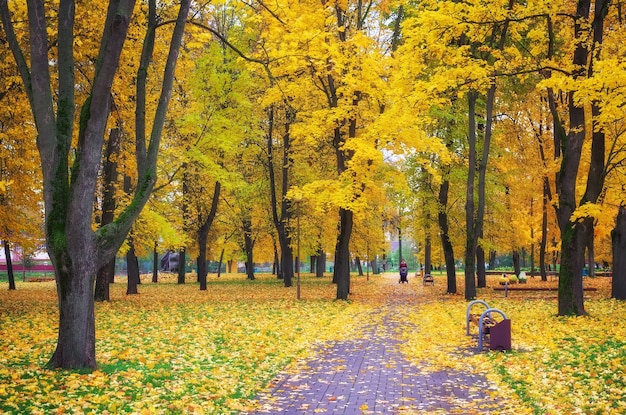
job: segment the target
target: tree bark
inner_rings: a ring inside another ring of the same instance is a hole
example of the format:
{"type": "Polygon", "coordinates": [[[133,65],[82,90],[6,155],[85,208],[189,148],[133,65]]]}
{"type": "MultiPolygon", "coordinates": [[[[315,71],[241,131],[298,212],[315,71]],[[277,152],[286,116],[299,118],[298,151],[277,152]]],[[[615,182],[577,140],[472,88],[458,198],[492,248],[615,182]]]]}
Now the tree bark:
{"type": "Polygon", "coordinates": [[[278,184],[275,177],[274,148],[273,143],[274,139],[273,128],[275,122],[274,113],[274,109],[272,106],[269,111],[269,126],[267,139],[268,161],[268,169],[270,184],[271,210],[273,220],[278,236],[281,254],[278,272],[278,278],[283,279],[285,288],[293,285],[294,267],[293,263],[294,259],[291,244],[292,238],[289,233],[288,224],[293,215],[291,202],[286,196],[289,186],[290,147],[290,126],[292,117],[289,110],[286,110],[285,131],[283,137],[283,153],[281,166],[280,199],[278,198],[276,189],[278,184]]]}
{"type": "Polygon", "coordinates": [[[76,147],[72,148],[75,115],[74,44],[74,1],[62,0],[59,4],[55,43],[57,47],[56,66],[50,66],[48,31],[55,32],[48,24],[44,2],[28,0],[28,21],[30,32],[30,58],[28,64],[16,38],[7,0],[0,0],[0,16],[8,44],[17,63],[33,113],[37,133],[36,138],[42,166],[47,250],[55,269],[59,310],[59,325],[57,346],[48,364],[52,368],[96,368],[95,349],[94,289],[97,270],[113,258],[149,197],[156,179],[156,158],[173,80],[174,69],[190,4],[189,0],[182,1],[167,60],[161,95],[154,120],[150,146],[145,155],[138,147],[138,185],[132,201],[118,219],[94,232],[92,228],[92,213],[111,98],[111,86],[118,68],[135,1],[122,2],[114,0],[110,1],[89,95],[82,108],[76,147]],[[52,94],[51,68],[58,68],[57,81],[52,94]]]}
{"type": "Polygon", "coordinates": [[[243,222],[244,249],[246,256],[246,272],[248,280],[255,280],[254,269],[253,251],[254,245],[254,241],[252,233],[252,224],[250,219],[244,219],[243,222]]]}
{"type": "Polygon", "coordinates": [[[453,248],[449,235],[449,228],[447,210],[449,187],[449,181],[446,177],[442,183],[439,190],[438,201],[438,221],[440,232],[442,246],[446,268],[447,280],[447,292],[454,295],[457,291],[456,270],[453,248]]]}
{"type": "Polygon", "coordinates": [[[548,231],[548,203],[550,195],[549,182],[547,177],[544,177],[543,182],[542,212],[541,233],[541,237],[539,257],[539,263],[541,279],[543,281],[547,281],[547,265],[546,254],[548,231]]]}
{"type": "Polygon", "coordinates": [[[340,231],[338,235],[336,247],[334,275],[337,285],[337,299],[342,300],[347,300],[350,292],[350,261],[349,242],[353,224],[353,212],[342,208],[340,210],[340,231]]]}
{"type": "MultiPolygon", "coordinates": [[[[593,218],[589,217],[572,222],[571,218],[576,206],[576,184],[587,124],[585,109],[577,105],[572,91],[568,95],[569,124],[570,130],[567,136],[560,136],[563,153],[558,181],[559,204],[557,210],[557,216],[561,230],[561,264],[559,276],[559,285],[558,310],[559,315],[585,315],[582,271],[584,267],[584,253],[593,235],[593,218]]],[[[591,0],[579,0],[577,4],[574,37],[577,43],[573,56],[574,67],[582,68],[573,75],[575,79],[592,76],[594,59],[597,55],[603,39],[603,23],[609,4],[609,0],[596,0],[594,8],[593,31],[593,42],[587,42],[585,22],[589,17],[591,8],[591,0]],[[590,47],[596,48],[596,55],[590,56],[590,47]],[[588,68],[586,74],[584,67],[588,68]]],[[[587,179],[586,190],[578,206],[596,202],[602,190],[604,182],[605,135],[603,131],[595,128],[592,133],[591,157],[587,179]]],[[[600,113],[599,104],[593,101],[591,111],[593,122],[600,113]]]]}
{"type": "Polygon", "coordinates": [[[320,278],[324,276],[324,274],[326,266],[326,253],[322,251],[321,247],[318,252],[316,264],[315,274],[317,278],[320,278]]]}
{"type": "Polygon", "coordinates": [[[3,242],[6,261],[7,271],[8,276],[9,290],[16,290],[15,278],[12,265],[10,245],[8,240],[5,239],[3,242]]]}
{"type": "Polygon", "coordinates": [[[425,259],[424,263],[425,273],[429,275],[432,271],[432,244],[430,234],[430,230],[428,229],[427,228],[425,237],[424,254],[425,259]]]}
{"type": "Polygon", "coordinates": [[[221,269],[222,267],[224,254],[225,250],[223,249],[222,248],[220,255],[220,257],[218,263],[218,268],[217,277],[220,278],[221,276],[221,269]]]}
{"type": "Polygon", "coordinates": [[[153,248],[153,256],[152,277],[152,282],[154,283],[158,283],[159,258],[158,253],[158,244],[156,241],[153,248]]]}
{"type": "Polygon", "coordinates": [[[517,277],[519,275],[521,271],[520,264],[520,259],[519,250],[515,248],[512,252],[512,259],[514,271],[514,273],[517,277]]]}
{"type": "Polygon", "coordinates": [[[218,180],[215,184],[211,207],[206,219],[205,219],[200,228],[198,234],[198,239],[199,255],[197,260],[198,272],[198,278],[200,285],[200,290],[207,290],[207,262],[206,253],[208,237],[209,232],[216,215],[219,201],[221,186],[220,182],[218,180]]]}
{"type": "MultiPolygon", "coordinates": [[[[104,226],[113,222],[117,203],[115,194],[116,190],[116,184],[118,180],[117,160],[121,147],[121,131],[119,127],[115,127],[110,130],[104,159],[102,199],[102,207],[100,223],[100,227],[104,226]]],[[[95,302],[110,301],[110,296],[109,283],[114,280],[115,268],[115,256],[105,265],[98,270],[95,287],[95,302]]]]}
{"type": "Polygon", "coordinates": [[[179,260],[177,276],[177,283],[182,285],[186,283],[186,249],[187,248],[183,247],[179,250],[179,260]]]}
{"type": "Polygon", "coordinates": [[[127,288],[126,295],[134,295],[138,294],[138,285],[140,280],[140,276],[138,263],[138,259],[135,252],[134,247],[134,243],[131,236],[129,243],[130,247],[126,255],[127,269],[127,288]]]}
{"type": "Polygon", "coordinates": [[[469,147],[468,164],[468,173],[466,191],[466,203],[465,207],[466,231],[465,270],[465,300],[473,300],[476,296],[475,260],[476,258],[477,238],[474,214],[475,214],[475,182],[477,161],[476,158],[476,104],[478,97],[478,92],[472,91],[467,94],[468,100],[468,143],[469,147]]]}
{"type": "Polygon", "coordinates": [[[626,300],[626,207],[622,205],[619,209],[617,214],[615,226],[611,234],[612,240],[612,258],[613,262],[612,277],[612,286],[611,297],[620,300],[626,300]]]}
{"type": "Polygon", "coordinates": [[[476,251],[476,257],[477,279],[477,287],[482,288],[486,287],[486,266],[485,253],[482,247],[478,244],[476,251]]]}
{"type": "Polygon", "coordinates": [[[361,260],[359,256],[356,256],[355,261],[355,262],[357,269],[358,276],[362,276],[364,275],[361,263],[361,260]]]}

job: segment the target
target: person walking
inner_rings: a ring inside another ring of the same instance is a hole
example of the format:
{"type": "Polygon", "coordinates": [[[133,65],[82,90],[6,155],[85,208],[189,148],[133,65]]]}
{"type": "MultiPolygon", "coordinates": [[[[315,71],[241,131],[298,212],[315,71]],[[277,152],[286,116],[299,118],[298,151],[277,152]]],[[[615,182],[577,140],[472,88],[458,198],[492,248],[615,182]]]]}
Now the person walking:
{"type": "Polygon", "coordinates": [[[400,270],[400,279],[399,283],[408,283],[408,267],[406,262],[403,258],[400,263],[399,272],[400,270]]]}

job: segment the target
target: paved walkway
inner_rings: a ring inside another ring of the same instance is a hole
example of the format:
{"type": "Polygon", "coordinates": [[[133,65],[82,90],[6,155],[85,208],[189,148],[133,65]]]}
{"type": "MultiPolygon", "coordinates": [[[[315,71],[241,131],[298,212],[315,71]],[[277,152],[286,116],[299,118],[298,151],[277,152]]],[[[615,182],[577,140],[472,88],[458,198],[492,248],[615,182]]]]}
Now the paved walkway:
{"type": "Polygon", "coordinates": [[[450,371],[426,372],[406,360],[398,349],[399,333],[410,328],[407,323],[400,323],[389,317],[403,304],[417,300],[414,287],[410,290],[404,284],[392,292],[388,303],[379,309],[384,324],[368,325],[361,339],[325,344],[313,360],[303,362],[296,374],[281,374],[274,380],[269,391],[259,396],[261,408],[252,414],[294,415],[311,414],[341,414],[345,415],[388,414],[398,415],[421,414],[504,414],[502,405],[489,396],[488,390],[490,386],[484,377],[467,372],[450,371]]]}

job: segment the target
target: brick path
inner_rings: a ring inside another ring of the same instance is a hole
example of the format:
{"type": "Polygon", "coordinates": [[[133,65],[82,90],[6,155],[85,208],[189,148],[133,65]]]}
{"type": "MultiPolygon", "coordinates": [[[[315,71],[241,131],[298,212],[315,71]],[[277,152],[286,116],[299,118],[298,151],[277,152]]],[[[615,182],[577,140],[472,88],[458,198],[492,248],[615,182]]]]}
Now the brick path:
{"type": "Polygon", "coordinates": [[[411,328],[387,317],[405,302],[413,300],[414,291],[404,285],[406,295],[399,294],[402,289],[394,289],[389,303],[379,309],[385,324],[368,326],[360,339],[326,344],[313,359],[302,363],[296,374],[281,374],[274,380],[268,392],[259,396],[260,409],[250,414],[296,415],[309,414],[341,414],[345,415],[388,414],[398,415],[421,414],[504,414],[504,405],[490,397],[488,391],[490,386],[484,377],[467,372],[449,371],[427,372],[407,361],[397,348],[400,341],[398,333],[411,328]]]}

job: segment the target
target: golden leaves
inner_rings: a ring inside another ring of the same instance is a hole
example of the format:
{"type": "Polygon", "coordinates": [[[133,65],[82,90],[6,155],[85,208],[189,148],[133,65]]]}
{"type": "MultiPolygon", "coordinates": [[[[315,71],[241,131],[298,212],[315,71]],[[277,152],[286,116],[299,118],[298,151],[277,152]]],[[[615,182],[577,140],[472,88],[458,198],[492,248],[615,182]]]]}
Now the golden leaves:
{"type": "MultiPolygon", "coordinates": [[[[537,408],[537,413],[621,413],[625,399],[623,366],[626,362],[626,325],[615,320],[613,316],[622,314],[626,309],[626,303],[603,299],[609,296],[610,279],[599,277],[585,280],[585,285],[598,288],[598,294],[585,302],[591,317],[567,318],[556,316],[556,299],[545,292],[510,294],[509,298],[502,298],[501,293],[496,295],[491,288],[479,289],[479,298],[488,300],[489,304],[504,311],[512,321],[513,351],[508,353],[476,353],[476,338],[465,336],[465,302],[449,298],[427,301],[415,311],[411,311],[408,316],[419,329],[407,336],[406,353],[412,361],[429,364],[434,371],[439,368],[470,369],[475,372],[488,372],[489,379],[500,385],[495,394],[512,400],[513,413],[530,413],[528,407],[537,408]],[[617,380],[621,387],[610,385],[617,380]]],[[[529,286],[556,286],[557,282],[543,282],[529,278],[529,286]]],[[[497,286],[497,277],[489,277],[489,286],[497,286]]]]}
{"type": "Polygon", "coordinates": [[[193,413],[229,413],[249,408],[248,400],[291,360],[309,354],[313,342],[351,335],[352,321],[362,308],[358,305],[332,301],[334,287],[326,281],[322,284],[312,278],[312,285],[304,285],[303,296],[307,301],[296,302],[294,290],[285,288],[274,276],[261,276],[252,284],[240,275],[223,277],[206,292],[200,292],[196,285],[160,284],[143,283],[140,296],[124,297],[124,283],[111,286],[113,302],[97,304],[97,354],[99,369],[89,374],[41,370],[54,349],[56,312],[54,283],[19,284],[17,291],[0,293],[0,351],[0,410],[18,413],[193,413]]]}
{"type": "MultiPolygon", "coordinates": [[[[365,324],[384,324],[376,311],[401,290],[413,290],[416,301],[407,303],[388,318],[396,322],[394,335],[403,339],[402,352],[425,371],[446,368],[485,374],[498,386],[487,390],[493,399],[505,399],[510,413],[555,413],[622,413],[625,409],[626,325],[614,317],[625,314],[625,303],[606,299],[610,294],[610,278],[585,279],[585,284],[599,289],[585,302],[590,317],[557,318],[554,293],[513,293],[507,298],[489,288],[479,289],[479,296],[506,313],[512,321],[513,352],[505,353],[475,353],[476,338],[465,336],[465,302],[460,295],[443,294],[444,277],[436,275],[435,287],[413,283],[406,285],[391,284],[379,276],[352,278],[353,303],[329,301],[336,288],[327,281],[304,275],[302,290],[304,301],[295,301],[295,288],[285,288],[272,275],[257,275],[258,281],[247,281],[240,275],[226,275],[210,282],[208,291],[200,292],[195,284],[152,284],[146,279],[140,296],[124,296],[124,284],[112,285],[112,302],[97,305],[97,346],[99,369],[90,373],[48,371],[41,369],[53,350],[56,331],[55,283],[19,283],[17,292],[0,291],[0,411],[19,413],[200,413],[223,414],[253,409],[253,397],[280,371],[295,361],[289,371],[297,371],[318,342],[360,338],[365,324]]],[[[486,413],[485,401],[471,401],[463,413],[486,413]]],[[[556,281],[543,282],[530,278],[527,286],[556,286],[556,281]]],[[[488,277],[489,286],[497,285],[497,277],[488,277]]],[[[345,362],[339,359],[336,365],[345,366],[345,362]]],[[[329,399],[345,399],[338,395],[329,399]]]]}

